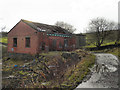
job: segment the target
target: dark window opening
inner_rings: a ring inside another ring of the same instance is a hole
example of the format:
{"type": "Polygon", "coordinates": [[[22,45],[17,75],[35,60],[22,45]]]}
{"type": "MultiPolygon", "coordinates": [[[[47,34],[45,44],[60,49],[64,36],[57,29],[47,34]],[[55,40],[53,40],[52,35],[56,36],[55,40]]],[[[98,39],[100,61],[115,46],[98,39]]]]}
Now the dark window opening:
{"type": "Polygon", "coordinates": [[[26,47],[30,47],[30,37],[26,37],[26,47]]]}
{"type": "Polygon", "coordinates": [[[56,42],[57,44],[56,40],[53,40],[52,43],[52,50],[56,50],[56,42]]]}
{"type": "Polygon", "coordinates": [[[60,41],[59,46],[59,48],[62,48],[62,45],[60,41]]]}
{"type": "Polygon", "coordinates": [[[17,38],[13,38],[13,47],[17,47],[17,38]]]}
{"type": "Polygon", "coordinates": [[[68,40],[66,38],[64,41],[64,47],[68,47],[68,40]]]}
{"type": "Polygon", "coordinates": [[[42,50],[45,50],[45,44],[46,43],[42,42],[42,50]]]}

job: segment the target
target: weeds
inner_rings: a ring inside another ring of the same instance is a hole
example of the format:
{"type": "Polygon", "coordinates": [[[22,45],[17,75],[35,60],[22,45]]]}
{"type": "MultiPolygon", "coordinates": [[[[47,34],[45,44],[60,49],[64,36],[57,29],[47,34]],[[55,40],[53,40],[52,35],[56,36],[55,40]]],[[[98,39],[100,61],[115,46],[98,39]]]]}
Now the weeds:
{"type": "Polygon", "coordinates": [[[3,54],[5,54],[3,58],[3,71],[6,72],[12,72],[7,76],[11,75],[15,75],[13,76],[20,77],[16,80],[3,80],[3,87],[4,85],[8,87],[9,87],[9,83],[11,87],[22,87],[27,88],[27,87],[31,88],[38,87],[38,88],[42,87],[42,84],[45,83],[47,84],[43,85],[48,88],[67,88],[72,89],[76,87],[85,77],[89,71],[88,67],[89,68],[92,64],[94,64],[95,57],[87,52],[83,50],[78,50],[70,52],[72,56],[77,56],[77,58],[76,59],[68,58],[66,59],[61,56],[62,54],[67,52],[56,52],[58,51],[46,53],[42,53],[37,57],[39,58],[35,58],[35,56],[24,55],[26,56],[23,58],[22,56],[24,56],[19,54],[17,55],[11,55],[9,53],[7,57],[6,53],[3,54]],[[25,71],[20,68],[16,68],[15,70],[14,65],[18,65],[18,67],[21,67],[25,65],[28,67],[24,67],[25,71]],[[13,82],[18,82],[17,85],[13,82]],[[10,59],[8,59],[8,56],[10,56],[10,59]],[[9,82],[7,85],[6,82],[9,82]],[[30,69],[32,71],[29,71],[30,69]],[[27,58],[26,60],[25,57],[27,58]],[[28,71],[26,71],[27,69],[28,71]],[[74,54],[75,53],[77,54],[74,54]]]}

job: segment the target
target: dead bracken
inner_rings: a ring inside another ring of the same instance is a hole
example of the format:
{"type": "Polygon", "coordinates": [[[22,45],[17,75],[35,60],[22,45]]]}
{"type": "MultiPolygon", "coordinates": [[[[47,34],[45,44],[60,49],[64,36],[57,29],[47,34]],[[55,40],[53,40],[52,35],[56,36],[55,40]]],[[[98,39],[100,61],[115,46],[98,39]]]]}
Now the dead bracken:
{"type": "Polygon", "coordinates": [[[88,67],[89,67],[94,64],[95,57],[85,51],[81,50],[76,50],[78,51],[66,52],[54,52],[44,53],[37,55],[34,59],[30,60],[28,60],[16,61],[12,60],[12,56],[9,60],[4,60],[4,57],[3,59],[4,63],[3,64],[3,77],[4,75],[3,80],[3,88],[7,88],[11,87],[16,88],[40,88],[44,87],[49,88],[56,88],[54,87],[63,88],[75,88],[81,81],[89,71],[88,67]],[[71,57],[67,58],[65,58],[69,55],[71,57]],[[82,56],[84,55],[85,57],[82,56]],[[14,66],[17,65],[16,67],[14,66]],[[16,83],[17,81],[17,85],[16,83]],[[19,64],[20,63],[22,64],[19,64]],[[6,72],[6,75],[5,74],[6,72]]]}

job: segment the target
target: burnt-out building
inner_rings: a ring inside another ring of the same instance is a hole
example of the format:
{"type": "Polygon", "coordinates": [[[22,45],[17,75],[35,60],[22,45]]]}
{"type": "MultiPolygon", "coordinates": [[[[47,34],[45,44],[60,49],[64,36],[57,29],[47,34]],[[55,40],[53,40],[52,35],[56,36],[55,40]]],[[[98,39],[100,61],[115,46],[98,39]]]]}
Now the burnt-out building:
{"type": "Polygon", "coordinates": [[[8,33],[8,52],[13,53],[18,53],[35,54],[40,53],[44,51],[45,52],[57,50],[57,51],[62,50],[62,51],[65,50],[74,50],[76,47],[76,36],[70,33],[66,30],[60,27],[51,25],[44,24],[30,21],[24,20],[23,19],[19,21],[8,33]]]}

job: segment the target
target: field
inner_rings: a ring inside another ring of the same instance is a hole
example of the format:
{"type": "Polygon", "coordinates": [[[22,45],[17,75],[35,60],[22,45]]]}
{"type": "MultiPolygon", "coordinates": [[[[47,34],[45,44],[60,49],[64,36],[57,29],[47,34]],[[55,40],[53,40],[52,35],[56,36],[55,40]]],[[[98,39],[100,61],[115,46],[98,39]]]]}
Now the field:
{"type": "MultiPolygon", "coordinates": [[[[101,46],[112,45],[116,44],[120,44],[120,40],[118,41],[119,36],[118,32],[119,34],[119,30],[112,30],[105,32],[108,33],[105,37],[104,35],[103,44],[102,42],[101,46]]],[[[89,48],[97,47],[95,45],[95,44],[97,41],[97,36],[94,35],[98,35],[97,34],[93,32],[94,33],[88,33],[84,34],[86,35],[86,46],[84,47],[89,48]]],[[[102,39],[102,35],[101,33],[101,37],[98,37],[102,39]]]]}
{"type": "Polygon", "coordinates": [[[7,37],[2,37],[1,39],[0,37],[0,42],[5,43],[7,43],[7,39],[8,41],[7,37]]]}

